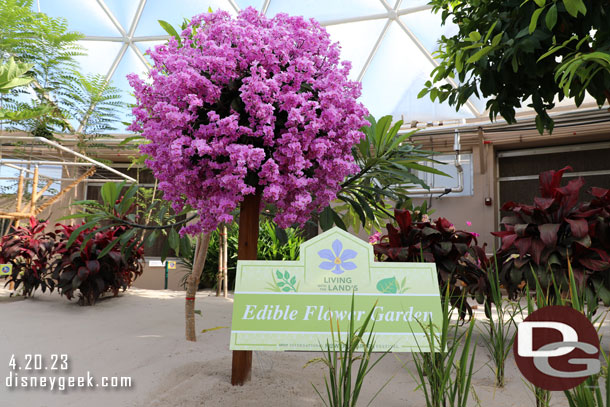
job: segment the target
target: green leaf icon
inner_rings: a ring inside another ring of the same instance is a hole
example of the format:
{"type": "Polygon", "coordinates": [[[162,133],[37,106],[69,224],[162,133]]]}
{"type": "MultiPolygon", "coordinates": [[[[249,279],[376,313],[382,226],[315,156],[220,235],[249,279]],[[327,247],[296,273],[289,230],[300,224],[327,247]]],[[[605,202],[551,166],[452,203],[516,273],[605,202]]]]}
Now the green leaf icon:
{"type": "Polygon", "coordinates": [[[294,275],[290,280],[290,284],[294,285],[296,282],[296,278],[294,275]]]}
{"type": "Polygon", "coordinates": [[[287,280],[290,278],[290,273],[289,275],[288,271],[285,271],[284,274],[284,279],[287,280]]]}
{"type": "Polygon", "coordinates": [[[289,286],[285,286],[287,287],[282,288],[282,291],[286,292],[291,291],[291,288],[289,286]]]}
{"type": "Polygon", "coordinates": [[[286,284],[282,281],[278,281],[280,282],[277,282],[278,287],[282,287],[286,284]]]}
{"type": "Polygon", "coordinates": [[[276,272],[276,275],[278,279],[283,279],[282,274],[278,269],[276,272]]]}
{"type": "Polygon", "coordinates": [[[395,277],[393,277],[389,278],[383,279],[378,282],[376,286],[377,290],[381,292],[382,293],[387,293],[392,294],[397,293],[398,289],[398,285],[397,281],[395,277]]]}

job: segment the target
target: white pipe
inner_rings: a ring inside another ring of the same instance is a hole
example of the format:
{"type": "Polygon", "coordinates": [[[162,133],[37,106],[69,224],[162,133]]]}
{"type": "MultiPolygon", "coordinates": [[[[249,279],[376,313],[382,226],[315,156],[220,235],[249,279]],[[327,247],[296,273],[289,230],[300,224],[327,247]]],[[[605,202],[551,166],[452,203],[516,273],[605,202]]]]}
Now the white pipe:
{"type": "MultiPolygon", "coordinates": [[[[1,160],[0,158],[0,165],[5,165],[9,166],[13,165],[17,166],[18,165],[28,165],[32,164],[42,166],[58,166],[62,165],[69,166],[85,166],[90,167],[91,165],[90,163],[76,162],[49,161],[37,161],[17,160],[7,159],[1,160]]],[[[22,169],[19,166],[18,169],[22,169]]]]}
{"type": "Polygon", "coordinates": [[[10,136],[0,136],[0,140],[13,140],[30,141],[34,140],[39,141],[52,146],[58,149],[71,154],[84,160],[96,166],[100,167],[109,171],[119,176],[124,179],[132,182],[137,184],[137,180],[122,173],[104,164],[84,155],[74,151],[59,144],[43,137],[10,136]]]}
{"type": "MultiPolygon", "coordinates": [[[[6,163],[2,163],[2,160],[0,160],[0,165],[3,165],[20,171],[24,171],[31,174],[33,174],[36,172],[25,168],[19,167],[19,166],[6,163]]],[[[52,180],[56,178],[54,178],[49,176],[41,173],[39,173],[39,177],[42,177],[47,178],[52,180]]],[[[34,165],[38,166],[38,163],[34,165]]],[[[30,163],[33,164],[35,163],[30,163]]],[[[19,178],[14,178],[17,179],[19,178]]]]}
{"type": "Polygon", "coordinates": [[[464,191],[464,179],[463,168],[460,163],[460,159],[461,139],[459,130],[456,128],[454,131],[454,148],[456,155],[454,164],[457,170],[458,178],[458,186],[450,188],[432,188],[428,189],[422,188],[413,189],[408,191],[409,195],[426,195],[441,194],[443,195],[451,193],[458,193],[464,191]]]}
{"type": "Polygon", "coordinates": [[[464,188],[464,179],[463,168],[459,162],[459,155],[456,155],[456,159],[454,164],[457,170],[458,178],[458,186],[450,188],[442,188],[442,187],[426,189],[422,188],[408,189],[408,196],[419,196],[426,195],[443,194],[456,193],[463,192],[464,188]]]}

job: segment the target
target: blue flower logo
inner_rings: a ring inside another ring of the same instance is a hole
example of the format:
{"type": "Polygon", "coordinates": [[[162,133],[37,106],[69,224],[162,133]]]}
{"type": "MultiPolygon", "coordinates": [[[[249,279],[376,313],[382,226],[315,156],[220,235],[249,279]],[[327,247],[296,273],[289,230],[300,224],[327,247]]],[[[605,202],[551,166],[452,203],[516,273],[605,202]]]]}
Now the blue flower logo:
{"type": "Polygon", "coordinates": [[[335,274],[341,274],[346,271],[353,270],[357,267],[355,263],[347,261],[356,257],[358,252],[348,249],[343,250],[343,245],[337,238],[332,244],[332,251],[328,249],[319,250],[318,255],[323,259],[329,260],[327,261],[323,261],[319,266],[321,269],[330,270],[335,274]]]}

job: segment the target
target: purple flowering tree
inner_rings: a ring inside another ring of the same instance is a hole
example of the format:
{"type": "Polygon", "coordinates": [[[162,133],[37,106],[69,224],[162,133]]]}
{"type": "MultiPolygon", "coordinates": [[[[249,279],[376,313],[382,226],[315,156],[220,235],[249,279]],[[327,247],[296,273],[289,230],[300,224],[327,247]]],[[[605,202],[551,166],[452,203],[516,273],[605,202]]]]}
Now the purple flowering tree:
{"type": "Polygon", "coordinates": [[[360,85],[347,79],[350,62],[339,63],[339,45],[331,42],[327,32],[316,21],[281,14],[269,20],[251,7],[232,19],[228,13],[220,11],[195,16],[180,36],[148,52],[154,63],[149,82],[131,74],[129,80],[135,91],[137,106],[133,109],[136,119],[129,129],[142,133],[151,143],[142,146],[141,151],[151,157],[147,164],[159,180],[159,187],[177,211],[187,204],[199,211],[200,221],[183,228],[188,234],[214,230],[219,223],[232,221],[231,213],[247,196],[260,194],[265,203],[274,204],[277,209],[275,221],[282,227],[305,222],[314,211],[318,212],[330,204],[346,175],[357,171],[350,148],[364,136],[358,129],[368,124],[366,108],[355,100],[360,94],[360,85]]]}
{"type": "MultiPolygon", "coordinates": [[[[133,111],[136,118],[130,129],[141,133],[150,143],[141,146],[141,151],[150,157],[147,163],[159,181],[159,187],[177,211],[188,205],[198,211],[199,220],[183,228],[182,233],[212,232],[221,222],[232,222],[232,211],[240,206],[238,259],[256,259],[259,210],[262,202],[276,206],[275,222],[281,227],[305,223],[313,212],[319,212],[330,204],[347,175],[358,171],[351,150],[364,136],[358,129],[368,124],[366,108],[355,100],[360,96],[360,85],[348,79],[350,62],[339,62],[339,46],[317,22],[283,14],[268,19],[251,7],[233,19],[228,13],[221,11],[194,16],[182,32],[149,52],[154,64],[147,82],[134,75],[128,76],[138,102],[133,111]]],[[[234,351],[232,384],[242,384],[250,377],[251,351],[234,351]]],[[[192,294],[187,289],[187,305],[194,303],[194,282],[192,294]]]]}

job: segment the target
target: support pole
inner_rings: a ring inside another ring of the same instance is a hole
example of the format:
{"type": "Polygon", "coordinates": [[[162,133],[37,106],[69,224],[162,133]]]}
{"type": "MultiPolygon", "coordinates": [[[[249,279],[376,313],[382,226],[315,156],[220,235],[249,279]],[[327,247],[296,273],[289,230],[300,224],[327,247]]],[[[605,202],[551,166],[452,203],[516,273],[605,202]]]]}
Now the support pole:
{"type": "MultiPolygon", "coordinates": [[[[18,186],[17,196],[16,211],[17,213],[21,211],[22,199],[24,183],[24,176],[23,171],[20,171],[18,186]]],[[[16,229],[19,225],[19,219],[18,217],[15,221],[15,227],[16,229]]]]}
{"type": "Polygon", "coordinates": [[[164,278],[164,289],[168,290],[168,263],[169,265],[167,258],[164,263],[165,263],[165,268],[164,266],[165,271],[164,278]]]}
{"type": "Polygon", "coordinates": [[[223,233],[222,231],[223,239],[223,277],[222,282],[223,280],[223,292],[224,298],[228,298],[228,241],[227,228],[225,224],[223,224],[223,233]]]}
{"type": "Polygon", "coordinates": [[[224,248],[223,241],[222,226],[219,226],[217,231],[218,233],[218,269],[216,279],[216,297],[220,296],[221,291],[222,287],[224,256],[223,252],[224,248]]]}
{"type": "Polygon", "coordinates": [[[35,212],[35,205],[37,198],[36,198],[38,186],[39,176],[39,169],[38,165],[36,165],[34,171],[32,189],[31,197],[30,202],[30,212],[31,216],[34,216],[35,212]]]}
{"type": "MultiPolygon", "coordinates": [[[[238,247],[238,260],[257,260],[257,248],[259,228],[259,215],[261,196],[259,192],[254,195],[246,195],[240,207],[238,247]]],[[[251,379],[252,355],[252,351],[246,351],[239,350],[233,351],[231,385],[242,385],[251,379]]]]}

